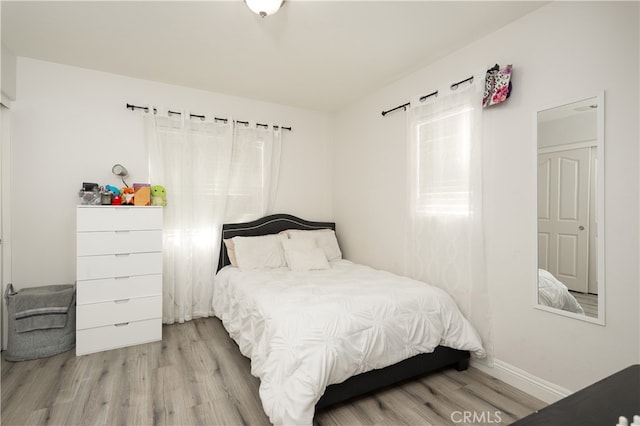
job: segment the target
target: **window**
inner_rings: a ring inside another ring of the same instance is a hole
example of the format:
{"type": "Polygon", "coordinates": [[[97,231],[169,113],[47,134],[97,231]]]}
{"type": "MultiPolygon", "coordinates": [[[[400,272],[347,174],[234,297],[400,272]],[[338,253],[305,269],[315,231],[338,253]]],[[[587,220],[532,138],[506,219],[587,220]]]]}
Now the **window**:
{"type": "Polygon", "coordinates": [[[458,105],[438,111],[432,111],[422,117],[415,126],[416,137],[415,156],[415,209],[417,214],[429,216],[467,216],[470,211],[470,164],[472,120],[473,109],[468,105],[458,105]]]}
{"type": "Polygon", "coordinates": [[[271,150],[273,136],[261,129],[252,129],[246,130],[241,128],[236,130],[236,139],[233,146],[227,194],[227,206],[225,214],[226,221],[242,222],[254,219],[265,214],[269,202],[271,179],[271,155],[267,155],[271,150]]]}

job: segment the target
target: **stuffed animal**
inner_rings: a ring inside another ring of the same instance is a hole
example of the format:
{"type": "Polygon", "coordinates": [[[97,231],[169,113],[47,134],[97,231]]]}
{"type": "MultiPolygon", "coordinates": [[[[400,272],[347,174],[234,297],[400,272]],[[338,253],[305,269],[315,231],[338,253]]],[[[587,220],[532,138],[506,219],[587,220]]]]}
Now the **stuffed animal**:
{"type": "Polygon", "coordinates": [[[122,199],[122,204],[131,205],[135,204],[134,203],[134,189],[129,187],[121,189],[122,199]]]}
{"type": "Polygon", "coordinates": [[[115,187],[110,185],[106,185],[105,188],[106,190],[111,192],[114,195],[112,196],[116,196],[120,195],[120,193],[119,189],[115,187]]]}
{"type": "Polygon", "coordinates": [[[164,187],[160,185],[151,186],[151,205],[156,206],[166,206],[166,191],[164,187]]]}

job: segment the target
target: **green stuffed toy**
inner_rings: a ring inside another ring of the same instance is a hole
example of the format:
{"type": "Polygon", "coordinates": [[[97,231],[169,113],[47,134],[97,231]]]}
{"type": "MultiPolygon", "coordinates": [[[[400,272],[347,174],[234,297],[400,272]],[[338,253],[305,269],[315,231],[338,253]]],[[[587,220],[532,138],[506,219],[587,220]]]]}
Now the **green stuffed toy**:
{"type": "Polygon", "coordinates": [[[151,195],[151,205],[156,206],[166,206],[166,191],[164,187],[160,185],[155,185],[150,187],[151,195]]]}

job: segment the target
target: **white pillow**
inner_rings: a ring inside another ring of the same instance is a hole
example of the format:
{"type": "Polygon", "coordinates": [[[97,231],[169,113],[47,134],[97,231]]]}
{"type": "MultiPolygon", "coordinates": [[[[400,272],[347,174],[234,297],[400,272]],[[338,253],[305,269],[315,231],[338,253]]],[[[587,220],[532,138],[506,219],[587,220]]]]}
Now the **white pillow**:
{"type": "Polygon", "coordinates": [[[282,241],[282,244],[285,251],[290,250],[308,250],[316,248],[317,246],[315,238],[300,238],[296,239],[287,239],[282,241]]]}
{"type": "Polygon", "coordinates": [[[328,262],[323,249],[319,247],[303,250],[289,249],[285,251],[285,255],[288,266],[293,271],[298,271],[321,270],[330,269],[330,266],[328,262]]]}
{"type": "Polygon", "coordinates": [[[287,235],[292,239],[315,239],[317,246],[324,250],[327,260],[330,261],[336,260],[342,258],[342,254],[337,241],[334,230],[330,229],[322,229],[320,230],[288,230],[287,235]]]}
{"type": "Polygon", "coordinates": [[[224,239],[223,241],[226,247],[228,257],[232,266],[236,267],[238,266],[235,253],[235,247],[233,242],[232,239],[224,239]]]}
{"type": "Polygon", "coordinates": [[[241,270],[248,270],[278,268],[287,266],[282,243],[283,240],[287,239],[287,235],[278,235],[274,234],[254,237],[233,237],[232,239],[235,250],[235,255],[238,266],[241,270]]]}

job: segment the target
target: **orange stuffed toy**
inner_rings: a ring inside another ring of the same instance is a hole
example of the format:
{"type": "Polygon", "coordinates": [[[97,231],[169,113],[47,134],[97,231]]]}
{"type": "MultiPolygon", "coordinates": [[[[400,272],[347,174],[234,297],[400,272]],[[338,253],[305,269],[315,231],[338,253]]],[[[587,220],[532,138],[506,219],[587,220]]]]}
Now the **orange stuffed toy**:
{"type": "Polygon", "coordinates": [[[133,205],[134,203],[134,189],[129,187],[125,188],[124,187],[121,191],[122,200],[122,204],[133,205]]]}

